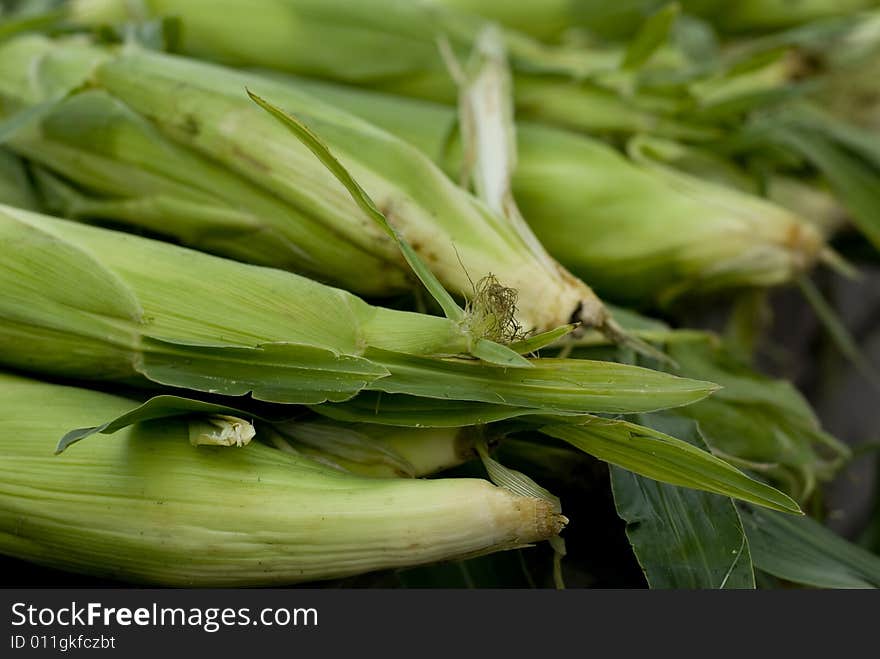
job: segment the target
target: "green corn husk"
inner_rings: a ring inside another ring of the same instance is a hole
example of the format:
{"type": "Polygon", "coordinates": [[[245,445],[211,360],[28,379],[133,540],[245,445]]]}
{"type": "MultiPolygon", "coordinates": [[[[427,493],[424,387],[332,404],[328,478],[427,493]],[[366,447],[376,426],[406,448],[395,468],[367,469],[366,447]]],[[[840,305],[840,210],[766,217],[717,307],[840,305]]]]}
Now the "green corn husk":
{"type": "Polygon", "coordinates": [[[0,302],[0,362],[16,368],[71,377],[179,387],[229,396],[250,395],[263,401],[306,404],[349,400],[362,390],[409,394],[426,398],[472,401],[563,412],[637,412],[691,403],[708,395],[715,385],[677,378],[663,373],[620,365],[563,360],[523,360],[509,368],[463,358],[472,350],[473,338],[462,323],[450,319],[373,307],[353,295],[287,272],[238,263],[165,243],[0,206],[0,233],[4,244],[16,246],[2,254],[0,273],[4,294],[0,302]]]}
{"type": "Polygon", "coordinates": [[[248,586],[289,584],[463,557],[526,545],[556,535],[567,521],[547,501],[517,495],[478,479],[377,479],[352,476],[253,442],[245,448],[194,447],[188,442],[190,420],[176,419],[147,422],[119,431],[116,435],[83,443],[62,456],[52,456],[53,444],[71,423],[88,424],[130,408],[130,400],[94,391],[44,383],[10,375],[0,375],[0,388],[7,421],[0,443],[0,552],[50,567],[132,582],[176,586],[248,586]]]}
{"type": "Polygon", "coordinates": [[[764,474],[778,483],[797,500],[802,501],[811,495],[819,484],[830,482],[851,455],[849,448],[823,430],[817,417],[806,401],[790,383],[761,376],[731,357],[724,349],[706,342],[678,343],[672,350],[683,374],[695,377],[714,374],[724,381],[724,395],[697,410],[681,414],[698,422],[709,444],[721,456],[740,467],[764,474]]]}
{"type": "Polygon", "coordinates": [[[429,0],[432,2],[464,12],[478,15],[518,31],[546,41],[556,40],[568,30],[577,26],[577,15],[579,3],[575,0],[548,0],[509,2],[497,0],[429,0]]]}
{"type": "MultiPolygon", "coordinates": [[[[294,454],[303,453],[334,468],[359,474],[403,477],[436,471],[471,458],[475,450],[493,482],[525,494],[546,498],[558,506],[558,499],[523,474],[511,473],[488,456],[489,446],[519,431],[540,428],[543,434],[563,439],[580,450],[650,478],[733,497],[774,509],[800,514],[799,506],[785,494],[749,477],[722,460],[683,441],[636,424],[589,415],[566,418],[559,415],[525,414],[511,421],[489,425],[462,417],[460,408],[452,412],[431,400],[421,412],[398,397],[386,396],[381,406],[375,400],[371,409],[349,407],[343,420],[331,411],[332,422],[303,416],[300,408],[290,417],[291,406],[261,406],[258,413],[248,401],[232,401],[232,405],[163,393],[99,425],[69,430],[59,441],[55,453],[60,454],[78,442],[98,434],[109,435],[137,423],[181,417],[207,419],[198,423],[198,430],[216,434],[216,425],[228,426],[230,417],[242,426],[241,419],[250,419],[263,441],[294,454]]],[[[331,405],[317,405],[311,410],[323,415],[331,405]]],[[[199,437],[201,443],[216,443],[215,439],[199,437]]]]}
{"type": "MultiPolygon", "coordinates": [[[[461,58],[472,52],[476,37],[487,26],[484,18],[435,3],[397,0],[257,0],[146,0],[134,6],[124,0],[75,0],[68,4],[68,23],[86,28],[170,19],[178,26],[171,48],[176,52],[233,66],[266,68],[375,88],[406,95],[446,102],[455,101],[457,89],[447,69],[449,53],[461,58]]],[[[706,137],[714,132],[676,117],[668,96],[637,92],[634,78],[622,68],[626,53],[621,47],[547,47],[513,31],[505,31],[504,39],[517,80],[515,91],[519,115],[557,122],[584,130],[619,132],[649,131],[671,137],[706,137]]]]}
{"type": "Polygon", "coordinates": [[[602,305],[588,286],[574,278],[547,254],[526,228],[513,226],[453,184],[436,166],[404,142],[285,84],[192,61],[135,50],[118,53],[77,42],[55,42],[29,35],[0,46],[0,94],[9,115],[28,107],[35,116],[10,138],[9,146],[49,171],[37,175],[56,212],[79,218],[104,218],[174,237],[188,245],[249,262],[298,271],[367,296],[388,296],[412,289],[413,282],[397,246],[360,210],[345,190],[304,145],[246,97],[245,86],[299,117],[318,133],[447,288],[469,298],[477,282],[492,274],[502,286],[517,290],[515,318],[523,331],[543,332],[575,320],[600,328],[609,321],[602,305]],[[51,103],[87,81],[88,85],[57,103],[51,103]]]}
{"type": "MultiPolygon", "coordinates": [[[[598,140],[537,124],[519,123],[516,130],[518,155],[512,179],[513,192],[526,220],[553,256],[612,300],[634,303],[668,301],[683,294],[712,292],[727,288],[777,285],[791,281],[817,261],[823,249],[822,235],[799,216],[766,200],[697,178],[645,157],[631,161],[598,140]]],[[[290,82],[325,101],[353,113],[398,135],[431,157],[453,177],[461,170],[463,160],[455,109],[443,105],[298,78],[290,82]]],[[[642,140],[643,150],[674,145],[642,140]]]]}
{"type": "Polygon", "coordinates": [[[301,454],[332,467],[359,475],[377,477],[405,477],[412,478],[430,475],[462,464],[477,457],[476,444],[484,435],[481,426],[466,426],[459,428],[404,428],[363,423],[351,424],[329,420],[311,420],[273,426],[263,430],[275,447],[283,451],[301,454]]]}

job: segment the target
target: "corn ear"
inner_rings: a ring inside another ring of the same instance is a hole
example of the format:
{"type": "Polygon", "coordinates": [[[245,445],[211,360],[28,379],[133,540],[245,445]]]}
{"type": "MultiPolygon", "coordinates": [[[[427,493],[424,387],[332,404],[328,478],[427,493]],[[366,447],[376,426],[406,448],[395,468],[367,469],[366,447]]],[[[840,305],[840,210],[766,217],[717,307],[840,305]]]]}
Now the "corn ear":
{"type": "MultiPolygon", "coordinates": [[[[557,260],[595,286],[606,298],[633,303],[667,302],[686,294],[700,294],[727,288],[776,285],[791,281],[819,259],[825,247],[821,233],[795,212],[742,191],[701,179],[664,163],[656,154],[670,159],[682,149],[675,143],[643,138],[632,142],[630,160],[599,141],[554,128],[525,122],[517,124],[517,164],[511,184],[518,206],[541,242],[557,260]]],[[[455,110],[447,106],[298,78],[295,83],[319,97],[392,131],[435,159],[453,177],[468,159],[457,135],[455,110]]]]}
{"type": "Polygon", "coordinates": [[[555,535],[567,521],[542,500],[518,496],[477,479],[418,480],[362,478],[342,473],[257,443],[238,449],[190,446],[188,419],[169,419],[134,425],[109,438],[83,443],[62,456],[52,456],[52,444],[69,423],[87,424],[123,412],[132,402],[109,394],[1,375],[0,384],[8,422],[0,442],[0,552],[51,567],[132,582],[176,586],[247,586],[289,584],[462,557],[526,545],[555,535]]]}
{"type": "Polygon", "coordinates": [[[350,424],[327,420],[311,420],[272,424],[271,428],[262,430],[277,448],[290,452],[299,453],[338,469],[360,475],[376,477],[405,477],[412,478],[430,475],[459,465],[476,457],[476,442],[482,438],[482,429],[474,425],[457,428],[410,428],[383,426],[366,423],[350,424]]]}
{"type": "Polygon", "coordinates": [[[599,327],[605,320],[603,308],[589,287],[533,248],[534,243],[449,180],[433,163],[404,142],[285,84],[189,60],[134,50],[118,53],[76,42],[55,42],[28,35],[0,47],[0,94],[11,112],[28,111],[71,93],[9,140],[11,148],[94,194],[78,195],[72,186],[48,179],[58,210],[77,217],[95,217],[133,224],[233,258],[295,270],[368,296],[390,295],[412,288],[412,279],[397,246],[360,210],[333,175],[318,164],[308,148],[246,98],[245,87],[300,119],[321,138],[448,290],[462,297],[474,296],[474,283],[491,274],[505,287],[517,291],[515,316],[524,331],[543,332],[575,320],[599,327]],[[37,70],[38,89],[20,74],[24,70],[37,70]]]}
{"type": "Polygon", "coordinates": [[[250,394],[262,401],[308,404],[348,400],[364,390],[561,411],[635,412],[689,403],[707,396],[715,386],[625,365],[561,360],[524,359],[526,368],[504,368],[465,358],[471,341],[466,329],[450,319],[374,307],[351,294],[290,273],[234,262],[157,241],[62,220],[7,207],[0,207],[0,234],[5,244],[17,245],[0,259],[0,279],[6,292],[0,302],[0,362],[20,369],[79,378],[172,386],[231,396],[250,394]]]}

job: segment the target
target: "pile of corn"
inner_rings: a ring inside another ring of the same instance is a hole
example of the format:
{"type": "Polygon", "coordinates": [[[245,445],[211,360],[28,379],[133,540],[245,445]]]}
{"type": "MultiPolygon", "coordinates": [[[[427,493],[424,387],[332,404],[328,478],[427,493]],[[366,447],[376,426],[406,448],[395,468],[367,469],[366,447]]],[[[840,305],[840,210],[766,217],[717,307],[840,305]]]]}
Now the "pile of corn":
{"type": "Polygon", "coordinates": [[[828,434],[793,385],[758,374],[752,358],[758,304],[771,288],[799,283],[813,295],[808,276],[819,267],[852,274],[853,266],[831,244],[838,234],[880,248],[880,13],[875,2],[739,2],[494,2],[486,0],[54,0],[0,3],[0,395],[5,430],[0,437],[0,554],[56,568],[134,583],[201,586],[282,585],[455,560],[551,542],[558,586],[564,581],[565,527],[580,522],[537,479],[549,457],[583,452],[639,477],[792,516],[817,508],[822,489],[851,457],[849,448],[828,434]],[[681,325],[689,309],[709,303],[734,310],[725,336],[681,325]],[[505,466],[504,446],[528,446],[534,469],[505,466]],[[670,431],[672,418],[699,428],[699,441],[670,431]]]}

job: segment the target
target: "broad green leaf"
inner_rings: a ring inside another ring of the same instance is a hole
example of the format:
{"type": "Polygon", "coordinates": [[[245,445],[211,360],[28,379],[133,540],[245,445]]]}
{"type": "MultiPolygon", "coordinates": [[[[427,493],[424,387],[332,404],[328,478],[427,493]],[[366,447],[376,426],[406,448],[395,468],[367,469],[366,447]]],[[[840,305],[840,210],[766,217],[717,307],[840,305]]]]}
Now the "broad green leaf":
{"type": "MultiPolygon", "coordinates": [[[[543,410],[480,402],[423,398],[399,394],[365,391],[348,401],[340,403],[330,403],[311,407],[314,412],[332,419],[351,422],[362,422],[393,426],[435,428],[460,427],[484,424],[532,415],[545,416],[549,413],[543,410]]],[[[556,412],[557,417],[580,417],[580,413],[556,412]]]]}
{"type": "Polygon", "coordinates": [[[880,588],[880,557],[849,542],[810,517],[794,517],[765,510],[743,507],[741,511],[742,520],[748,537],[754,563],[756,567],[777,577],[797,583],[824,588],[880,588]]]}
{"type": "Polygon", "coordinates": [[[369,388],[392,393],[403,393],[437,399],[453,398],[553,411],[627,413],[651,411],[684,405],[703,399],[717,388],[713,383],[676,377],[662,372],[617,363],[558,359],[532,359],[533,368],[502,368],[472,360],[427,358],[371,348],[364,353],[366,358],[387,368],[391,375],[374,381],[369,388]]]}
{"type": "Polygon", "coordinates": [[[542,427],[542,432],[558,439],[564,440],[597,458],[654,480],[728,496],[789,513],[801,513],[799,506],[790,497],[768,485],[752,479],[731,465],[709,453],[664,433],[628,422],[594,417],[579,425],[553,425],[542,427]]]}
{"type": "Polygon", "coordinates": [[[315,450],[323,460],[338,458],[347,461],[367,465],[385,465],[400,475],[411,477],[417,477],[417,469],[413,464],[395,450],[376,441],[360,428],[339,422],[323,420],[304,421],[290,420],[272,423],[271,428],[282,436],[283,441],[293,440],[295,449],[310,448],[315,450]]]}
{"type": "MultiPolygon", "coordinates": [[[[747,540],[734,503],[730,498],[666,484],[640,476],[619,467],[611,466],[611,478],[617,512],[627,523],[626,533],[651,589],[696,589],[755,588],[755,581],[747,540]]],[[[654,428],[666,432],[703,450],[707,449],[694,422],[660,413],[642,418],[654,428]]]]}

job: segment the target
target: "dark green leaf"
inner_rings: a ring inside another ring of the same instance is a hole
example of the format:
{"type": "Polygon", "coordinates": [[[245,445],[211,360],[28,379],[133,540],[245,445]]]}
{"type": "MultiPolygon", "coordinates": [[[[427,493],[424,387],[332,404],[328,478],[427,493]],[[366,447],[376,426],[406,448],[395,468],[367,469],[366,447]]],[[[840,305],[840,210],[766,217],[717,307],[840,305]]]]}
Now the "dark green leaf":
{"type": "Polygon", "coordinates": [[[387,368],[391,375],[377,380],[370,385],[371,389],[439,399],[453,398],[553,411],[627,413],[652,411],[685,405],[703,399],[717,388],[712,383],[676,377],[662,372],[617,363],[564,359],[534,359],[532,368],[506,368],[488,365],[475,360],[427,358],[371,348],[365,354],[366,358],[387,368]]]}
{"type": "Polygon", "coordinates": [[[775,576],[792,582],[825,588],[880,588],[880,557],[873,554],[847,541],[815,520],[808,517],[795,517],[765,510],[742,507],[741,516],[749,541],[755,566],[775,576]]]}
{"type": "MultiPolygon", "coordinates": [[[[626,533],[651,588],[683,589],[755,588],[755,581],[747,540],[735,506],[730,498],[660,483],[612,465],[611,472],[614,498],[618,513],[627,523],[626,533]]],[[[703,450],[707,449],[694,422],[661,414],[643,417],[653,428],[673,435],[703,450]]]]}
{"type": "MultiPolygon", "coordinates": [[[[423,398],[399,394],[387,394],[380,392],[363,392],[351,400],[341,403],[319,405],[310,408],[315,412],[327,417],[341,421],[374,423],[384,425],[407,427],[460,427],[484,424],[532,415],[546,417],[549,413],[543,410],[489,403],[423,398]]],[[[581,415],[575,413],[559,412],[554,414],[561,417],[581,415]]]]}
{"type": "Polygon", "coordinates": [[[298,404],[317,404],[322,402],[347,400],[376,380],[388,376],[389,372],[380,365],[360,357],[337,354],[328,349],[289,343],[268,343],[254,348],[225,346],[193,345],[143,337],[144,358],[138,370],[147,378],[160,384],[231,396],[239,396],[251,393],[255,399],[270,402],[298,404]]]}

